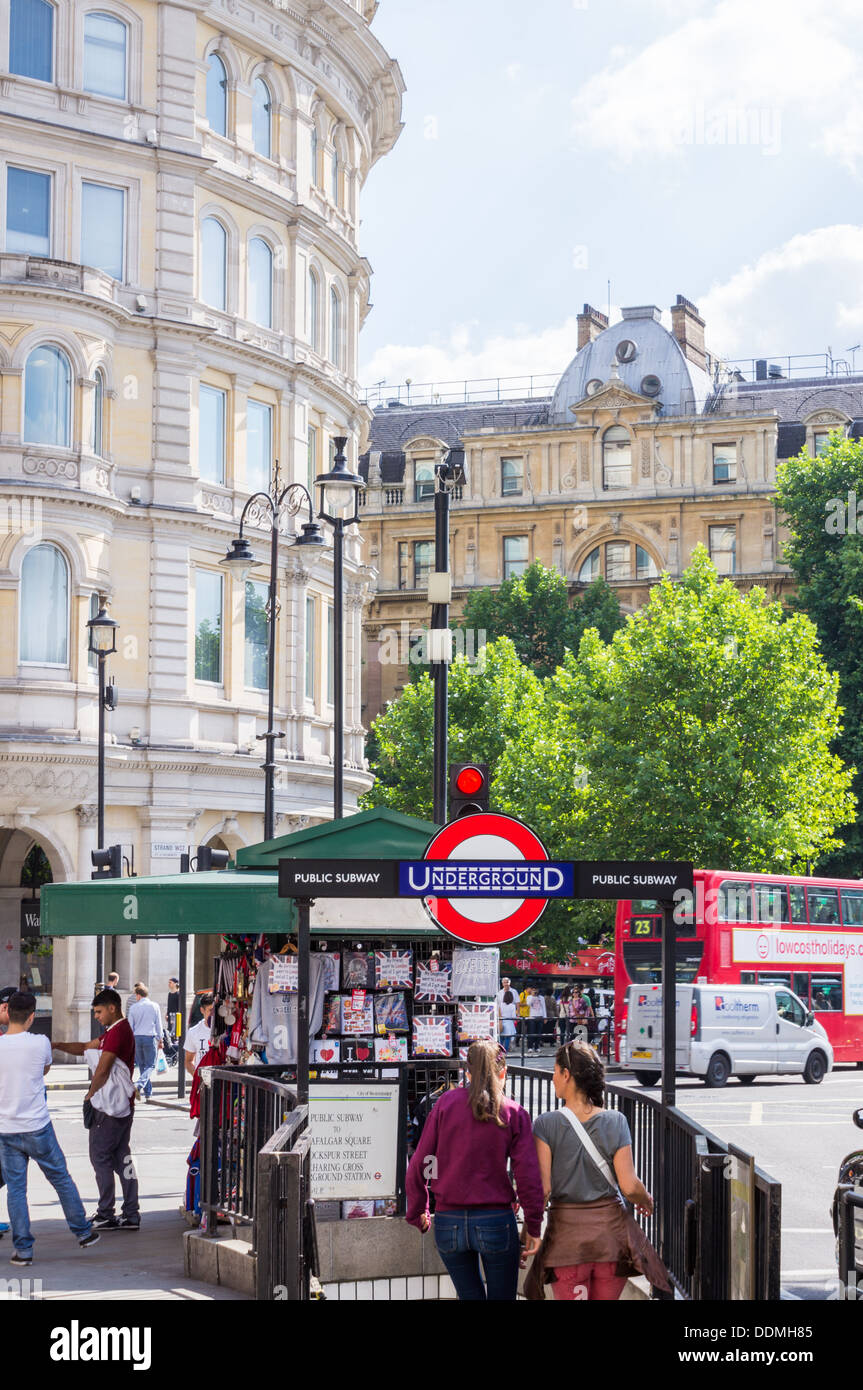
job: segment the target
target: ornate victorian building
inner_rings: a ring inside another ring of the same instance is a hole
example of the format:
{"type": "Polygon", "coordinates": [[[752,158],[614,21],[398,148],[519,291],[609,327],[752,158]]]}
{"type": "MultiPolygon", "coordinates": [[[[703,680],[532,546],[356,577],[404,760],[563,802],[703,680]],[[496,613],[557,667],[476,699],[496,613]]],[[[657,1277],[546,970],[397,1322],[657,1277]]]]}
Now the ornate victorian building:
{"type": "Polygon", "coordinates": [[[777,461],[807,447],[815,454],[825,446],[831,429],[857,436],[863,429],[863,380],[825,358],[731,365],[712,358],[705,345],[705,324],[694,305],[678,295],[667,330],[656,306],[627,307],[615,325],[587,304],[578,319],[577,352],[551,397],[409,405],[396,398],[375,410],[370,449],[360,461],[367,483],[363,526],[368,562],[378,570],[377,590],[365,615],[365,719],[367,724],[404,685],[410,632],[429,622],[425,583],[434,558],[433,467],[449,446],[465,448],[466,483],[454,496],[451,520],[451,563],[456,614],[471,588],[498,584],[537,559],[565,575],[573,593],[601,574],[616,589],[627,612],[643,604],[662,570],[678,576],[699,542],[708,548],[718,570],[744,588],[763,587],[772,598],[788,586],[788,573],[781,561],[780,522],[773,499],[777,461]]]}
{"type": "MultiPolygon", "coordinates": [[[[334,436],[347,435],[353,464],[370,419],[356,383],[357,338],[368,304],[370,268],[358,245],[360,191],[372,166],[400,134],[401,74],[370,29],[375,0],[181,0],[3,0],[0,11],[3,238],[0,253],[0,876],[0,984],[22,976],[49,996],[51,959],[19,955],[22,885],[43,852],[54,880],[89,877],[96,838],[96,673],[85,626],[104,595],[119,626],[118,649],[107,666],[119,689],[119,707],[108,718],[106,842],[122,844],[138,873],[177,872],[179,849],[204,842],[234,849],[261,839],[267,672],[268,520],[259,512],[247,529],[258,564],[246,583],[235,582],[221,565],[248,494],[269,485],[276,459],[284,481],[307,481],[329,464],[334,436]]],[[[275,809],[282,831],[332,814],[332,551],[291,550],[302,507],[282,536],[277,623],[276,724],[281,730],[275,809]]],[[[370,579],[356,534],[347,545],[346,700],[346,799],[350,806],[365,786],[360,703],[361,609],[370,579]]],[[[87,1036],[96,944],[80,938],[59,944],[53,959],[53,1000],[60,1034],[87,1036]]],[[[125,988],[144,977],[159,997],[176,962],[176,946],[118,943],[115,964],[125,988]]],[[[195,971],[197,984],[209,980],[206,942],[195,971]]]]}

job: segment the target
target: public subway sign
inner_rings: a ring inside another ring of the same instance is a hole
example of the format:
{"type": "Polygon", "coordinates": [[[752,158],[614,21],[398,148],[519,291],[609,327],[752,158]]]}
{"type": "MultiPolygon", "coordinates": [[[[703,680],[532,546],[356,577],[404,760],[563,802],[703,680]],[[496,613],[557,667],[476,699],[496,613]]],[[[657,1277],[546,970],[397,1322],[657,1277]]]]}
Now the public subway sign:
{"type": "Polygon", "coordinates": [[[550,899],[582,898],[605,899],[637,898],[671,902],[679,892],[693,889],[693,865],[674,861],[643,862],[551,861],[538,837],[530,828],[514,818],[493,813],[478,813],[450,822],[432,837],[421,860],[365,860],[283,859],[279,861],[279,896],[292,898],[383,897],[420,898],[430,919],[448,934],[474,946],[492,946],[514,940],[536,925],[550,899]]]}

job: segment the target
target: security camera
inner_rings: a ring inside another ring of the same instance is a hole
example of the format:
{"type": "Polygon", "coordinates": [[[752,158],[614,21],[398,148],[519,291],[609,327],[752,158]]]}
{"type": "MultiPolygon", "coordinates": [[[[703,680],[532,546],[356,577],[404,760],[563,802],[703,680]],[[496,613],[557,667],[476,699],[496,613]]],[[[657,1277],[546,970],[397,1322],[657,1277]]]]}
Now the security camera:
{"type": "Polygon", "coordinates": [[[155,145],[158,141],[158,135],[156,129],[149,129],[146,133],[146,139],[148,143],[155,145]]]}
{"type": "Polygon", "coordinates": [[[142,294],[138,294],[135,301],[137,310],[141,312],[145,311],[147,307],[147,298],[142,294]]]}

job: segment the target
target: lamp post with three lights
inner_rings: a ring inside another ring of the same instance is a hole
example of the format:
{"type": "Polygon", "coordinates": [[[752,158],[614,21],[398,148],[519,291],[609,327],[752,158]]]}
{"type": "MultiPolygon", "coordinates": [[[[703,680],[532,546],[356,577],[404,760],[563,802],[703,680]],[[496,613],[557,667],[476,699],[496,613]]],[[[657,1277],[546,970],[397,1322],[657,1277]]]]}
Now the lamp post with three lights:
{"type": "Polygon", "coordinates": [[[251,508],[257,504],[269,515],[271,524],[269,589],[267,606],[268,626],[267,692],[268,696],[267,729],[263,736],[266,747],[266,760],[262,767],[265,773],[264,840],[273,840],[275,832],[275,740],[284,737],[284,732],[274,729],[275,681],[275,649],[277,600],[278,552],[282,516],[297,514],[304,498],[309,506],[309,520],[302,524],[301,533],[294,542],[294,547],[321,547],[327,544],[315,519],[312,498],[302,483],[291,483],[281,489],[278,460],[276,461],[272,486],[270,493],[257,491],[248,498],[241,514],[239,531],[222,563],[237,581],[242,583],[255,561],[248,539],[244,536],[243,528],[251,508]]]}

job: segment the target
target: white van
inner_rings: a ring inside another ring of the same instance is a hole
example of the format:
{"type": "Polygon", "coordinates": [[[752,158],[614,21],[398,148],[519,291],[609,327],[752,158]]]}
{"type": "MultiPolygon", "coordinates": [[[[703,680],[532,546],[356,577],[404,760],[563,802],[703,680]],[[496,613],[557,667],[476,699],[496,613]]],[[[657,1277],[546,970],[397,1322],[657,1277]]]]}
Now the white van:
{"type": "MultiPolygon", "coordinates": [[[[824,1028],[788,988],[778,985],[725,986],[702,983],[676,987],[676,1072],[701,1076],[708,1087],[722,1087],[732,1074],[745,1084],[753,1082],[758,1075],[801,1074],[806,1083],[818,1084],[833,1067],[833,1051],[824,1028]]],[[[642,1085],[654,1085],[660,1080],[662,1064],[662,985],[631,986],[627,989],[627,1014],[621,1057],[642,1085]]]]}

